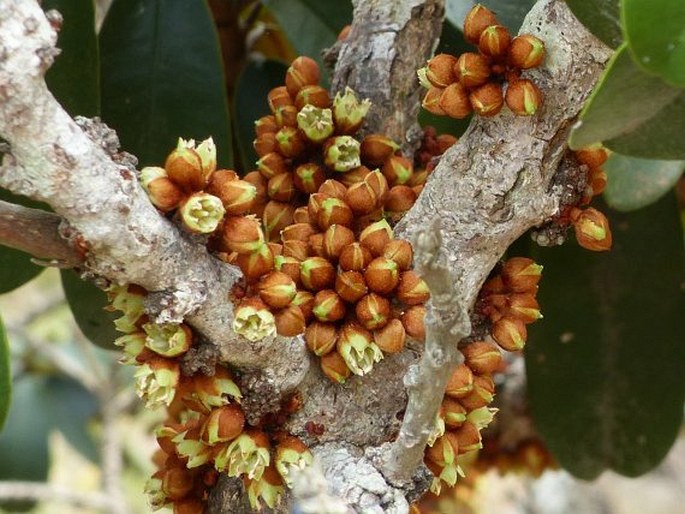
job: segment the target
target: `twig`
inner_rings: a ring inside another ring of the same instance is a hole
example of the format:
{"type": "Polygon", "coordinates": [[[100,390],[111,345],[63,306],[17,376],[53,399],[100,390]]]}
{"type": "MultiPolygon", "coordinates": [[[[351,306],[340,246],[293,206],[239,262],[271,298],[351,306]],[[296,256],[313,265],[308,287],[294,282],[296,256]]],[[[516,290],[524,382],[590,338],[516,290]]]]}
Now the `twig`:
{"type": "Polygon", "coordinates": [[[14,481],[0,481],[0,499],[5,500],[15,500],[54,501],[68,503],[75,506],[93,509],[106,509],[109,504],[109,498],[104,494],[100,492],[80,492],[64,486],[34,482],[14,481]]]}

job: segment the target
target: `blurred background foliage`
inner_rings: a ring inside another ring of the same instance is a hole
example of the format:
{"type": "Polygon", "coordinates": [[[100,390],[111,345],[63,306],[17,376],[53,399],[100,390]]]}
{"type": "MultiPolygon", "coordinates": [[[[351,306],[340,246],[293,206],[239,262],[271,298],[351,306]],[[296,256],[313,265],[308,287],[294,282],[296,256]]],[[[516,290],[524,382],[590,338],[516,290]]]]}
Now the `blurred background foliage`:
{"type": "MultiPolygon", "coordinates": [[[[685,13],[679,0],[566,0],[580,21],[616,52],[571,133],[571,148],[602,142],[614,152],[605,166],[610,181],[604,197],[614,233],[614,250],[592,255],[571,243],[555,248],[536,248],[525,235],[512,249],[512,255],[528,254],[546,266],[539,296],[546,319],[532,328],[526,355],[530,412],[544,442],[564,469],[580,478],[595,478],[607,468],[631,477],[647,472],[663,459],[681,430],[685,384],[681,378],[685,357],[682,335],[685,291],[683,229],[685,146],[685,45],[680,41],[685,13]]],[[[220,165],[246,174],[254,167],[253,121],[268,112],[266,92],[281,84],[287,64],[300,53],[321,60],[321,50],[334,44],[341,29],[352,21],[352,2],[308,0],[116,0],[112,1],[44,0],[43,7],[59,9],[65,17],[58,44],[63,51],[47,77],[49,87],[71,115],[99,116],[119,133],[123,149],[137,156],[141,165],[161,164],[179,136],[200,139],[212,135],[217,145],[220,165]]],[[[117,364],[112,342],[115,337],[103,292],[71,271],[46,271],[21,252],[0,246],[0,304],[0,313],[8,323],[0,331],[0,428],[0,480],[62,481],[65,475],[87,490],[98,491],[103,415],[103,381],[111,391],[132,395],[132,378],[117,364]],[[83,474],[63,473],[65,469],[92,470],[83,474]]],[[[132,513],[147,511],[140,489],[152,467],[146,458],[154,448],[148,429],[158,420],[131,400],[122,403],[117,424],[127,435],[121,450],[125,457],[124,479],[132,513]]],[[[449,0],[438,52],[459,54],[469,49],[461,34],[462,17],[475,3],[468,0],[449,0]]],[[[510,30],[516,32],[535,0],[484,0],[510,30]]],[[[422,111],[420,122],[459,137],[470,120],[443,119],[422,111]]],[[[51,506],[25,504],[4,505],[14,511],[56,512],[51,506]]],[[[0,189],[0,199],[40,208],[46,207],[0,189]]]]}

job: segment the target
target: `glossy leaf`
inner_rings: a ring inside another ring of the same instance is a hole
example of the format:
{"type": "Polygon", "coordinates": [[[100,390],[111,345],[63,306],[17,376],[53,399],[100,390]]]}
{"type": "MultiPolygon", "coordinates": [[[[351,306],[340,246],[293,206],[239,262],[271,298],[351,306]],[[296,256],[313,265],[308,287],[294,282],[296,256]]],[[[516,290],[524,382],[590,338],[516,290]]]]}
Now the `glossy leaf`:
{"type": "Polygon", "coordinates": [[[43,0],[43,10],[56,9],[62,14],[63,23],[58,35],[57,45],[61,52],[46,75],[46,81],[49,89],[70,115],[97,116],[100,110],[99,85],[99,68],[97,39],[95,31],[95,15],[93,2],[80,0],[43,0]]]}
{"type": "Polygon", "coordinates": [[[618,48],[623,40],[621,29],[619,0],[566,0],[567,4],[578,20],[599,39],[612,48],[618,48]]]}
{"type": "Polygon", "coordinates": [[[105,293],[90,282],[82,280],[73,270],[61,270],[61,277],[65,295],[78,326],[86,337],[95,344],[103,348],[111,350],[118,350],[112,343],[120,334],[114,328],[113,320],[121,316],[121,313],[105,311],[104,308],[109,304],[105,293]]]}
{"type": "Polygon", "coordinates": [[[681,87],[685,86],[685,3],[681,1],[667,0],[623,0],[621,11],[626,40],[636,60],[645,70],[657,74],[669,83],[681,87]]]}
{"type": "Polygon", "coordinates": [[[280,25],[299,54],[308,56],[316,60],[322,68],[322,75],[326,73],[321,56],[321,52],[335,43],[339,33],[344,27],[352,22],[352,3],[348,0],[327,1],[313,0],[265,0],[264,4],[274,14],[280,25]]]}
{"type": "Polygon", "coordinates": [[[633,158],[614,153],[603,167],[608,177],[607,187],[604,193],[604,198],[611,207],[621,211],[629,211],[641,208],[655,202],[673,188],[685,168],[685,161],[668,161],[633,158]]]}
{"type": "Polygon", "coordinates": [[[254,150],[253,142],[255,138],[254,125],[255,120],[270,113],[266,98],[269,91],[273,88],[283,84],[287,66],[279,61],[268,60],[263,62],[256,62],[252,61],[247,64],[236,83],[233,111],[235,115],[235,124],[239,150],[244,170],[252,171],[258,158],[254,150]]]}
{"type": "Polygon", "coordinates": [[[684,159],[685,148],[679,136],[685,124],[685,90],[671,87],[657,77],[646,73],[636,65],[624,45],[614,56],[581,113],[579,122],[572,132],[569,141],[570,146],[575,149],[603,140],[607,146],[625,155],[665,159],[684,159]]]}
{"type": "Polygon", "coordinates": [[[142,166],[162,164],[169,152],[175,147],[178,137],[201,139],[212,136],[217,146],[219,166],[232,167],[232,158],[230,124],[218,37],[209,9],[204,1],[168,0],[115,0],[108,13],[100,34],[102,73],[102,115],[104,120],[116,129],[125,150],[137,156],[142,166]]]}
{"type": "Polygon", "coordinates": [[[4,325],[0,317],[0,432],[1,434],[11,403],[11,370],[10,366],[11,362],[9,346],[4,325]]]}
{"type": "Polygon", "coordinates": [[[628,214],[611,213],[610,217],[614,240],[614,248],[608,253],[592,253],[570,242],[562,247],[535,249],[533,257],[545,267],[538,296],[545,318],[531,327],[526,353],[529,398],[535,425],[562,466],[577,477],[591,480],[607,468],[628,476],[638,476],[656,466],[669,450],[681,427],[685,386],[682,377],[685,349],[682,343],[682,315],[685,309],[681,287],[683,280],[683,244],[674,197],[670,195],[650,207],[628,214]]]}

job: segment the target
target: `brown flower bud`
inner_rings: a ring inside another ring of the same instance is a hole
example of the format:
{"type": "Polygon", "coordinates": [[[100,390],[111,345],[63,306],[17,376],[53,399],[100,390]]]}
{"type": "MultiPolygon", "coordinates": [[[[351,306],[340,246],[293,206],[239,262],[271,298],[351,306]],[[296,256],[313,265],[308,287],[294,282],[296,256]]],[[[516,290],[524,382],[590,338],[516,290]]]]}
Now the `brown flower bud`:
{"type": "Polygon", "coordinates": [[[308,241],[291,240],[283,241],[283,256],[293,258],[300,262],[306,259],[309,255],[310,250],[310,246],[308,241]]]}
{"type": "Polygon", "coordinates": [[[365,136],[361,143],[360,152],[362,161],[367,165],[373,167],[378,166],[382,166],[386,159],[399,150],[400,146],[387,136],[380,134],[370,134],[365,136]]]}
{"type": "Polygon", "coordinates": [[[167,499],[172,502],[179,501],[186,497],[193,488],[193,475],[192,471],[183,467],[166,468],[162,472],[162,481],[161,488],[167,499]]]}
{"type": "Polygon", "coordinates": [[[337,37],[337,41],[343,41],[347,39],[348,38],[351,31],[351,24],[350,26],[349,24],[342,28],[337,37]]]}
{"type": "Polygon", "coordinates": [[[459,455],[464,454],[482,448],[482,445],[480,432],[477,427],[470,422],[467,421],[455,432],[459,447],[459,455]]]}
{"type": "Polygon", "coordinates": [[[435,464],[440,468],[453,467],[457,465],[457,457],[459,450],[459,443],[455,433],[450,432],[446,432],[437,439],[432,446],[426,448],[426,455],[427,459],[435,464]]]}
{"type": "Polygon", "coordinates": [[[384,248],[393,237],[393,232],[387,221],[383,219],[368,226],[362,231],[359,237],[360,244],[368,248],[372,255],[376,257],[380,256],[382,253],[384,248]]]}
{"type": "Polygon", "coordinates": [[[315,228],[311,225],[307,223],[295,223],[288,226],[281,231],[281,237],[282,241],[296,240],[301,241],[308,241],[311,236],[316,233],[315,228]]]}
{"type": "Polygon", "coordinates": [[[185,196],[185,194],[181,188],[167,176],[166,172],[163,168],[155,167],[145,167],[141,172],[140,180],[142,186],[146,191],[151,202],[159,209],[163,212],[168,212],[178,207],[185,196]]]}
{"type": "Polygon", "coordinates": [[[457,401],[449,397],[444,397],[441,406],[440,414],[445,423],[446,428],[453,430],[457,429],[466,421],[467,413],[466,409],[457,401]]]}
{"type": "Polygon", "coordinates": [[[305,56],[298,56],[291,64],[286,72],[285,81],[286,88],[290,95],[295,97],[303,87],[318,84],[320,79],[320,73],[318,64],[312,58],[305,56]]]}
{"type": "Polygon", "coordinates": [[[588,173],[588,185],[591,187],[593,196],[596,196],[600,194],[605,190],[607,183],[607,176],[605,172],[600,168],[591,168],[588,173]]]}
{"type": "Polygon", "coordinates": [[[257,169],[246,174],[242,179],[255,187],[256,191],[256,197],[255,201],[266,200],[267,198],[267,194],[266,190],[268,182],[268,179],[261,174],[257,169]]]}
{"type": "Polygon", "coordinates": [[[337,352],[329,352],[321,357],[321,367],[324,374],[330,379],[335,382],[344,383],[351,373],[351,372],[342,356],[337,352]]]}
{"type": "Polygon", "coordinates": [[[344,318],[346,311],[346,307],[341,297],[333,290],[329,289],[325,289],[316,293],[314,300],[313,315],[319,320],[325,322],[334,322],[344,318]]]}
{"type": "Polygon", "coordinates": [[[493,57],[497,57],[505,55],[509,47],[511,40],[511,36],[508,30],[503,25],[491,25],[483,31],[479,39],[478,45],[480,52],[486,56],[493,57]]]}
{"type": "Polygon", "coordinates": [[[508,292],[504,285],[501,275],[496,275],[485,282],[482,287],[480,293],[480,297],[485,297],[493,294],[498,295],[504,294],[508,292]]]}
{"type": "Polygon", "coordinates": [[[413,250],[411,245],[408,241],[400,239],[389,241],[383,249],[382,254],[383,257],[390,259],[397,263],[400,270],[405,271],[410,268],[413,260],[413,250]]]}
{"type": "Polygon", "coordinates": [[[310,257],[305,259],[301,262],[300,277],[303,285],[309,290],[316,291],[332,287],[335,281],[335,269],[329,261],[322,257],[310,257]]]}
{"type": "Polygon", "coordinates": [[[273,132],[266,132],[256,138],[253,142],[253,146],[257,155],[260,157],[262,157],[268,153],[277,151],[278,147],[276,138],[276,134],[273,132]]]}
{"type": "Polygon", "coordinates": [[[343,200],[346,190],[346,186],[340,182],[332,179],[328,179],[323,182],[318,191],[318,192],[326,195],[329,197],[340,199],[343,200]]]}
{"type": "Polygon", "coordinates": [[[425,303],[430,298],[430,292],[426,283],[416,272],[411,270],[402,272],[399,278],[399,284],[396,295],[399,300],[408,305],[416,305],[425,303]]]}
{"type": "Polygon", "coordinates": [[[317,192],[325,180],[325,174],[323,168],[317,164],[309,162],[298,166],[293,175],[293,181],[296,188],[305,193],[312,194],[317,192]]]}
{"type": "Polygon", "coordinates": [[[344,247],[339,257],[339,264],[342,270],[347,271],[362,271],[366,268],[373,258],[370,251],[359,243],[356,242],[344,247]]]}
{"type": "Polygon", "coordinates": [[[527,331],[525,325],[521,319],[508,316],[505,316],[494,323],[491,332],[492,336],[500,347],[507,351],[513,352],[522,350],[525,345],[527,337],[527,331]]]}
{"type": "Polygon", "coordinates": [[[427,111],[431,113],[439,116],[443,116],[447,114],[440,104],[441,99],[444,92],[446,88],[431,87],[425,94],[422,100],[422,107],[427,111]]]}
{"type": "Polygon", "coordinates": [[[446,115],[456,119],[461,119],[466,117],[471,113],[472,108],[467,91],[462,84],[457,82],[452,84],[443,90],[438,102],[440,107],[446,115]]]}
{"type": "Polygon", "coordinates": [[[306,325],[304,316],[302,310],[297,306],[291,304],[287,307],[274,313],[277,334],[286,337],[293,337],[303,333],[306,325]]]}
{"type": "Polygon", "coordinates": [[[274,176],[269,179],[267,189],[268,196],[273,200],[281,202],[290,202],[296,193],[293,182],[293,177],[292,173],[288,172],[286,173],[282,173],[274,176]]]}
{"type": "Polygon", "coordinates": [[[481,116],[489,117],[498,114],[504,105],[504,100],[502,88],[500,84],[493,82],[489,82],[473,90],[469,95],[469,99],[475,113],[481,116]]]}
{"type": "Polygon", "coordinates": [[[473,389],[474,376],[470,368],[466,364],[462,364],[457,366],[451,375],[446,386],[445,394],[450,397],[458,399],[468,395],[473,389]]]}
{"type": "Polygon", "coordinates": [[[203,171],[201,158],[194,148],[189,147],[186,142],[180,139],[177,148],[170,153],[167,158],[164,167],[170,180],[186,191],[199,191],[206,185],[206,177],[203,171]]]}
{"type": "Polygon", "coordinates": [[[384,203],[384,209],[389,212],[394,213],[403,213],[409,210],[414,204],[417,198],[416,192],[410,187],[406,185],[396,185],[391,188],[384,203]]]}
{"type": "Polygon", "coordinates": [[[368,289],[362,273],[357,271],[341,271],[336,274],[335,290],[342,299],[350,303],[355,303],[368,293],[368,289]]]}
{"type": "Polygon", "coordinates": [[[471,343],[461,350],[464,356],[466,365],[475,373],[481,375],[485,374],[490,375],[499,370],[503,361],[501,353],[498,347],[490,343],[480,341],[471,343]]]}
{"type": "Polygon", "coordinates": [[[424,305],[418,305],[411,307],[404,312],[401,317],[401,321],[407,334],[411,337],[420,341],[425,341],[425,319],[426,309],[424,305]]]}
{"type": "Polygon", "coordinates": [[[529,34],[524,34],[514,38],[511,42],[508,51],[508,63],[512,66],[522,69],[527,69],[536,67],[540,65],[544,59],[545,53],[544,43],[538,38],[529,34]]]}
{"type": "Polygon", "coordinates": [[[264,134],[269,133],[275,133],[278,129],[275,119],[274,115],[267,115],[262,117],[255,121],[255,132],[258,137],[264,134]]]}
{"type": "Polygon", "coordinates": [[[338,335],[338,331],[335,325],[331,323],[326,323],[319,321],[312,321],[307,327],[304,334],[304,338],[308,348],[317,356],[322,356],[330,352],[334,349],[338,335]]]}
{"type": "Polygon", "coordinates": [[[382,166],[381,171],[390,186],[394,186],[400,184],[405,184],[411,177],[413,173],[413,166],[411,161],[403,156],[395,155],[391,155],[382,166]]]}
{"type": "Polygon", "coordinates": [[[326,257],[324,250],[324,233],[317,233],[309,236],[308,242],[310,249],[310,255],[322,257],[326,257]]]}
{"type": "Polygon", "coordinates": [[[397,287],[399,280],[399,267],[395,261],[382,257],[377,257],[371,261],[364,274],[364,279],[370,291],[377,293],[387,295],[397,287]]]}
{"type": "Polygon", "coordinates": [[[386,298],[374,293],[370,293],[358,301],[355,308],[356,315],[358,320],[362,326],[369,330],[374,330],[384,327],[389,321],[391,312],[390,303],[386,298]]]}
{"type": "Polygon", "coordinates": [[[345,87],[344,92],[337,92],[333,100],[333,116],[337,133],[350,135],[355,133],[361,126],[368,111],[371,106],[371,102],[367,99],[360,101],[355,92],[350,87],[345,87]]]}
{"type": "Polygon", "coordinates": [[[308,322],[312,319],[313,315],[314,296],[310,291],[299,290],[296,294],[291,303],[293,305],[299,307],[303,314],[305,321],[308,322]]]}
{"type": "Polygon", "coordinates": [[[280,154],[288,158],[294,158],[302,154],[306,147],[306,142],[304,138],[297,128],[292,126],[283,126],[275,135],[277,150],[280,154]]]}
{"type": "Polygon", "coordinates": [[[576,157],[580,164],[586,165],[591,170],[601,167],[606,161],[608,157],[608,153],[601,143],[588,146],[580,149],[574,152],[576,157]]]}
{"type": "Polygon", "coordinates": [[[297,126],[297,116],[298,112],[297,108],[293,105],[283,105],[285,106],[278,107],[275,112],[274,115],[277,125],[279,128],[284,126],[295,127],[297,126]]]}
{"type": "Polygon", "coordinates": [[[238,215],[243,214],[249,211],[253,205],[257,196],[257,190],[255,186],[244,180],[230,180],[222,181],[213,177],[221,172],[234,173],[227,170],[219,170],[213,174],[209,184],[205,191],[221,199],[223,205],[228,215],[238,215]]]}
{"type": "Polygon", "coordinates": [[[378,170],[374,170],[365,177],[364,182],[369,185],[376,195],[377,201],[377,206],[379,206],[384,202],[389,190],[388,182],[384,175],[378,170]]]}
{"type": "Polygon", "coordinates": [[[367,167],[362,165],[351,170],[346,172],[340,176],[338,180],[344,185],[349,188],[351,186],[357,183],[363,182],[363,181],[370,172],[370,171],[367,167]]]}
{"type": "Polygon", "coordinates": [[[312,225],[315,222],[310,218],[308,208],[307,206],[301,206],[296,208],[293,214],[293,218],[295,223],[304,223],[312,225]]]}
{"type": "Polygon", "coordinates": [[[349,206],[343,201],[337,198],[330,197],[325,199],[321,203],[321,207],[317,217],[317,223],[322,230],[325,230],[329,227],[334,224],[350,226],[354,220],[354,216],[349,206]]]}
{"type": "Polygon", "coordinates": [[[355,237],[353,231],[345,226],[334,224],[327,229],[323,236],[323,252],[324,256],[333,261],[337,261],[343,249],[355,241],[355,237]]]}
{"type": "Polygon", "coordinates": [[[298,110],[300,110],[306,105],[312,105],[318,108],[324,109],[330,107],[331,103],[330,97],[328,91],[323,87],[316,85],[308,85],[299,90],[295,99],[295,105],[298,110]]]}
{"type": "Polygon", "coordinates": [[[210,412],[201,429],[201,434],[202,440],[211,445],[218,443],[230,441],[236,438],[243,430],[245,422],[245,417],[241,407],[234,404],[229,404],[213,409],[210,412]]]}
{"type": "Polygon", "coordinates": [[[289,204],[271,200],[266,204],[263,214],[262,219],[267,237],[269,241],[277,240],[282,230],[293,222],[293,217],[294,207],[289,204]]]}
{"type": "Polygon", "coordinates": [[[294,105],[293,99],[288,92],[286,86],[279,86],[270,90],[267,96],[267,100],[270,110],[275,114],[277,109],[284,106],[290,106],[294,105]]]}
{"type": "Polygon", "coordinates": [[[468,89],[480,86],[486,83],[490,77],[490,62],[488,58],[480,54],[468,52],[460,55],[455,66],[455,71],[460,82],[464,87],[468,89]]]}
{"type": "Polygon", "coordinates": [[[351,185],[346,191],[343,199],[356,215],[362,215],[368,214],[375,210],[377,206],[377,198],[375,193],[369,184],[364,181],[351,185]]]}
{"type": "Polygon", "coordinates": [[[296,284],[290,276],[280,271],[272,271],[261,279],[257,285],[257,290],[261,299],[269,306],[278,309],[286,307],[290,304],[297,291],[296,284]]]}
{"type": "Polygon", "coordinates": [[[470,10],[465,19],[463,29],[465,39],[472,44],[478,44],[482,33],[488,26],[497,25],[497,20],[494,13],[482,5],[478,4],[470,10]]]}
{"type": "Polygon", "coordinates": [[[612,235],[607,218],[599,211],[590,207],[583,210],[575,208],[572,210],[570,216],[573,224],[577,242],[584,248],[594,251],[606,251],[611,249],[612,243],[612,235]]]}
{"type": "Polygon", "coordinates": [[[493,401],[495,393],[495,387],[492,378],[488,375],[475,375],[473,381],[473,390],[468,394],[459,400],[462,405],[469,411],[471,411],[488,405],[493,401]]]}
{"type": "Polygon", "coordinates": [[[290,172],[289,168],[283,156],[276,152],[271,152],[260,158],[256,163],[259,171],[266,179],[269,179],[280,174],[290,172]]]}
{"type": "Polygon", "coordinates": [[[433,85],[440,88],[444,88],[457,81],[457,77],[454,70],[457,59],[452,55],[442,53],[444,54],[437,54],[427,62],[426,77],[433,85]]]}
{"type": "MultiPolygon", "coordinates": [[[[438,146],[438,154],[441,155],[449,148],[459,141],[456,137],[450,134],[441,134],[436,137],[436,139],[438,146]]],[[[415,185],[414,183],[409,185],[415,185]]]]}
{"type": "Polygon", "coordinates": [[[275,255],[274,260],[274,267],[276,270],[286,274],[297,284],[300,280],[300,261],[292,257],[281,255],[275,255]]]}
{"type": "Polygon", "coordinates": [[[259,223],[254,217],[232,216],[226,219],[222,227],[221,242],[222,251],[234,251],[240,254],[248,254],[257,251],[265,242],[264,236],[259,223]]]}
{"type": "Polygon", "coordinates": [[[507,260],[502,267],[501,274],[503,283],[509,291],[516,292],[525,292],[534,293],[541,278],[542,266],[537,264],[531,259],[524,257],[514,257],[507,260]]]}
{"type": "Polygon", "coordinates": [[[535,84],[531,81],[527,79],[520,79],[513,82],[509,83],[505,97],[505,101],[510,110],[516,115],[529,116],[535,114],[542,103],[542,94],[535,84]]]}
{"type": "Polygon", "coordinates": [[[508,296],[506,315],[519,318],[526,324],[535,322],[542,317],[539,306],[534,294],[528,293],[515,293],[508,296]]]}
{"type": "Polygon", "coordinates": [[[316,193],[309,195],[308,204],[308,211],[310,219],[317,220],[319,214],[321,210],[321,205],[328,196],[322,193],[316,193]]]}
{"type": "Polygon", "coordinates": [[[373,339],[377,346],[385,353],[397,353],[403,350],[406,336],[405,329],[400,320],[396,319],[391,319],[386,326],[373,332],[373,339]]]}
{"type": "Polygon", "coordinates": [[[271,242],[267,243],[267,244],[271,250],[275,258],[277,256],[282,256],[283,252],[283,245],[279,243],[271,242]]]}
{"type": "Polygon", "coordinates": [[[274,257],[272,252],[267,244],[263,244],[255,252],[243,254],[237,254],[236,263],[240,268],[248,282],[253,282],[263,275],[271,271],[274,267],[274,257]]]}

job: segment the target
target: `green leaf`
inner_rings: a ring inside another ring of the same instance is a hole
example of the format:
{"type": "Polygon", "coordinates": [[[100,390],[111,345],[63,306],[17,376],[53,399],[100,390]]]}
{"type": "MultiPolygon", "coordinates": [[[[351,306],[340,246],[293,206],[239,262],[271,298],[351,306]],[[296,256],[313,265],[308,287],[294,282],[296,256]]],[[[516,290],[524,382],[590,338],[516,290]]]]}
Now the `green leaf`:
{"type": "Polygon", "coordinates": [[[122,315],[121,313],[105,311],[104,309],[109,303],[105,293],[90,282],[82,280],[73,270],[61,270],[61,277],[65,295],[78,326],[86,337],[96,345],[109,350],[118,350],[112,342],[121,335],[114,329],[114,320],[122,315]]]}
{"type": "Polygon", "coordinates": [[[629,157],[614,153],[603,167],[608,177],[604,198],[611,207],[621,211],[629,211],[642,208],[656,201],[673,188],[685,168],[685,161],[670,161],[641,159],[629,157]]]}
{"type": "Polygon", "coordinates": [[[615,246],[607,253],[593,253],[571,243],[560,247],[534,250],[534,258],[545,266],[538,298],[546,318],[531,327],[526,353],[529,398],[535,425],[562,466],[577,477],[592,479],[608,468],[627,476],[638,476],[653,468],[665,456],[678,434],[682,420],[685,386],[682,377],[685,347],[682,343],[682,315],[685,309],[683,290],[683,244],[674,197],[670,195],[640,211],[626,214],[609,213],[615,246]]]}
{"type": "Polygon", "coordinates": [[[299,54],[309,56],[318,62],[324,76],[326,71],[321,58],[321,52],[334,44],[340,31],[347,25],[352,22],[352,3],[348,0],[327,1],[313,0],[264,0],[264,4],[274,15],[285,33],[299,54]]]}
{"type": "MultiPolygon", "coordinates": [[[[481,0],[477,2],[473,0],[447,0],[446,5],[446,18],[457,27],[462,27],[465,17],[472,7],[477,3],[484,5],[495,13],[499,22],[510,30],[513,34],[517,33],[525,17],[537,0],[481,0]]],[[[470,50],[465,51],[472,51],[473,47],[469,46],[470,50]]]]}
{"type": "Polygon", "coordinates": [[[0,432],[2,432],[11,402],[11,384],[10,353],[9,346],[3,322],[0,317],[0,432]]]}
{"type": "Polygon", "coordinates": [[[46,81],[50,90],[70,115],[97,116],[100,109],[99,86],[99,68],[97,39],[95,31],[95,15],[93,2],[80,0],[44,0],[43,10],[56,9],[62,14],[63,24],[58,36],[57,46],[62,51],[46,75],[46,81]]]}
{"type": "Polygon", "coordinates": [[[104,121],[117,130],[124,149],[137,156],[142,166],[162,164],[180,137],[200,140],[212,135],[217,147],[219,167],[232,167],[232,157],[230,123],[220,50],[215,26],[205,1],[167,0],[115,0],[108,13],[100,34],[102,73],[102,114],[104,121]]]}
{"type": "Polygon", "coordinates": [[[645,70],[657,74],[669,83],[681,87],[685,86],[685,3],[677,0],[623,0],[621,14],[626,40],[636,60],[645,70]]]}
{"type": "Polygon", "coordinates": [[[685,159],[685,148],[677,131],[685,128],[685,90],[670,87],[660,79],[641,70],[635,63],[624,45],[615,54],[581,113],[580,121],[571,133],[569,143],[572,148],[577,149],[601,141],[614,150],[625,155],[663,159],[685,159]]]}
{"type": "Polygon", "coordinates": [[[474,51],[474,47],[465,41],[461,28],[457,28],[461,26],[456,24],[449,19],[445,19],[443,24],[439,44],[434,54],[444,53],[448,53],[455,56],[461,55],[462,53],[474,51]]]}
{"type": "Polygon", "coordinates": [[[244,170],[249,171],[255,168],[255,163],[258,158],[254,150],[253,141],[255,139],[254,122],[259,118],[270,113],[266,98],[269,91],[273,88],[283,84],[287,66],[279,61],[269,60],[262,62],[249,61],[236,82],[233,110],[235,114],[235,126],[237,139],[244,170]]]}
{"type": "Polygon", "coordinates": [[[568,6],[579,21],[599,39],[612,48],[618,48],[623,40],[621,29],[619,0],[565,0],[568,6]]]}

